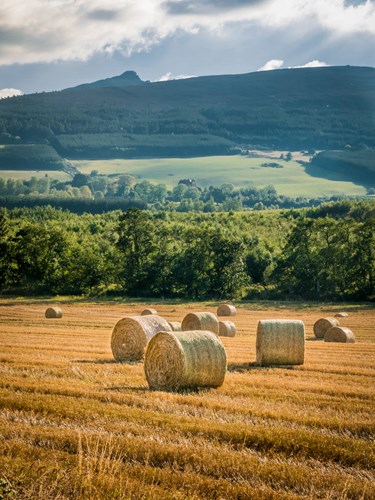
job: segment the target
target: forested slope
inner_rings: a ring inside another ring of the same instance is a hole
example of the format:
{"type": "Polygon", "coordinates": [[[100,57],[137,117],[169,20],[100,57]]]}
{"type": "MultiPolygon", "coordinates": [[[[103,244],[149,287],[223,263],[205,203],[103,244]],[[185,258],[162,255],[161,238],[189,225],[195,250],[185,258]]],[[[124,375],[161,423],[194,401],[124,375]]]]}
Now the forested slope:
{"type": "Polygon", "coordinates": [[[347,67],[332,67],[292,69],[236,75],[210,76],[163,82],[142,82],[133,73],[62,91],[21,96],[0,101],[0,134],[8,139],[18,137],[20,142],[47,142],[66,158],[111,158],[153,156],[184,156],[233,153],[233,148],[255,146],[287,150],[308,149],[340,149],[349,143],[352,147],[362,143],[375,147],[375,68],[347,67]]]}

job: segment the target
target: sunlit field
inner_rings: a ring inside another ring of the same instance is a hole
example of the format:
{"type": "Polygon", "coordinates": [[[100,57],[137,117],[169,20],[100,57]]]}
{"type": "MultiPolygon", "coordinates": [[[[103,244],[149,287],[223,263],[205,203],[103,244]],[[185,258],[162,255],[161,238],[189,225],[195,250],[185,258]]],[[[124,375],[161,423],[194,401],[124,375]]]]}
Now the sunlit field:
{"type": "MultiPolygon", "coordinates": [[[[310,196],[315,197],[345,194],[346,195],[366,195],[366,189],[353,183],[340,180],[338,173],[335,180],[330,180],[319,177],[313,177],[307,174],[303,166],[295,161],[284,161],[274,157],[254,158],[249,158],[245,156],[218,156],[212,157],[177,159],[117,160],[70,161],[83,173],[90,174],[92,170],[97,170],[103,174],[131,174],[136,176],[138,180],[148,180],[152,182],[166,184],[169,189],[175,187],[180,179],[187,178],[194,178],[200,187],[219,186],[225,183],[231,183],[238,187],[262,187],[273,184],[279,194],[290,196],[310,196]],[[279,164],[284,168],[265,167],[261,164],[275,162],[279,164]]],[[[299,153],[295,158],[301,158],[299,153]]],[[[318,175],[324,175],[323,170],[318,175]]]]}
{"type": "Polygon", "coordinates": [[[54,170],[0,170],[0,177],[4,179],[10,178],[16,180],[28,180],[32,177],[35,177],[39,179],[47,176],[51,179],[54,179],[65,182],[66,181],[71,181],[72,177],[64,171],[54,170]]]}
{"type": "Polygon", "coordinates": [[[181,321],[187,312],[203,310],[216,312],[217,303],[177,304],[63,301],[59,304],[63,311],[63,319],[45,319],[44,312],[50,301],[0,299],[0,498],[35,499],[200,499],[375,499],[375,309],[359,305],[311,306],[252,303],[242,304],[234,320],[239,330],[235,338],[222,338],[227,351],[228,369],[224,385],[218,389],[174,393],[148,390],[142,363],[130,364],[114,362],[110,347],[111,332],[116,322],[126,314],[139,314],[146,305],[154,307],[169,321],[181,321]],[[255,365],[255,336],[258,319],[295,318],[306,322],[306,364],[296,367],[262,368],[255,365]],[[317,319],[334,314],[340,310],[348,311],[349,317],[340,319],[340,325],[350,327],[358,340],[355,344],[326,343],[314,339],[312,327],[317,319]]]}

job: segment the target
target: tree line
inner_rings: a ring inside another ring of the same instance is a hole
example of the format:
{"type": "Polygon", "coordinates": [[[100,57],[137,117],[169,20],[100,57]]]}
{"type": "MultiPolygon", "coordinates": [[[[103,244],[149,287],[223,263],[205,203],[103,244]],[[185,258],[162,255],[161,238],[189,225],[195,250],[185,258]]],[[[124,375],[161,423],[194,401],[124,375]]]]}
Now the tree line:
{"type": "Polygon", "coordinates": [[[375,296],[375,204],[370,202],[343,202],[312,209],[244,213],[188,213],[150,212],[132,208],[126,211],[114,211],[100,215],[86,214],[79,216],[68,211],[47,207],[0,210],[0,289],[2,293],[45,294],[115,294],[127,296],[174,297],[201,299],[212,298],[256,298],[330,300],[358,299],[371,301],[375,296]]]}
{"type": "Polygon", "coordinates": [[[103,175],[94,170],[89,175],[78,173],[69,181],[60,181],[46,176],[39,178],[33,175],[30,179],[20,180],[0,178],[0,206],[11,208],[26,206],[47,205],[68,209],[74,212],[83,212],[100,213],[105,211],[119,209],[126,210],[131,207],[161,211],[193,212],[240,211],[244,209],[251,209],[255,210],[317,206],[324,201],[336,200],[341,197],[324,198],[292,197],[278,194],[273,185],[258,188],[253,186],[237,188],[232,183],[225,183],[219,186],[211,186],[207,188],[180,183],[172,189],[167,189],[166,184],[156,184],[146,180],[138,180],[133,176],[128,174],[116,175],[103,175]]]}

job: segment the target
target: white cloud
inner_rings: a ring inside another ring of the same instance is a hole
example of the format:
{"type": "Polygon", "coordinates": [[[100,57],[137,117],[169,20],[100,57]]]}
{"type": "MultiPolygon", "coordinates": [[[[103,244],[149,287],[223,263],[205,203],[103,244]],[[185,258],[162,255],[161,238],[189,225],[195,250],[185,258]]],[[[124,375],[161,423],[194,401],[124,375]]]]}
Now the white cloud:
{"type": "Polygon", "coordinates": [[[167,8],[171,3],[164,0],[105,0],[48,0],[2,0],[0,7],[0,30],[1,34],[0,64],[47,62],[66,60],[86,60],[96,53],[121,51],[125,54],[148,50],[155,44],[175,33],[184,32],[196,34],[203,28],[218,37],[224,36],[223,27],[236,23],[249,23],[249,27],[290,30],[291,34],[304,22],[308,21],[310,31],[321,29],[328,31],[333,38],[355,33],[370,33],[375,35],[375,3],[369,0],[353,5],[344,0],[264,0],[251,1],[238,0],[234,3],[211,1],[209,9],[198,9],[199,1],[181,0],[172,4],[179,6],[179,13],[167,8]]]}
{"type": "MultiPolygon", "coordinates": [[[[284,65],[284,60],[272,59],[267,62],[267,63],[257,70],[258,71],[267,71],[285,68],[284,65]]],[[[300,68],[306,68],[325,67],[330,66],[326,63],[318,60],[313,60],[303,65],[289,66],[288,65],[287,69],[300,68]]]]}
{"type": "Polygon", "coordinates": [[[307,68],[322,67],[326,67],[330,65],[326,63],[318,60],[314,60],[300,66],[294,66],[291,68],[307,68]]]}
{"type": "Polygon", "coordinates": [[[0,89],[0,99],[6,98],[9,97],[22,95],[23,93],[21,90],[12,88],[2,88],[4,89],[0,89]]]}
{"type": "Polygon", "coordinates": [[[284,61],[282,60],[277,59],[274,59],[270,60],[260,68],[259,67],[258,71],[268,71],[272,70],[279,69],[284,65],[284,61]]]}
{"type": "Polygon", "coordinates": [[[167,72],[167,73],[161,76],[157,81],[161,82],[166,81],[182,79],[192,78],[196,75],[179,75],[173,76],[171,72],[167,72]]]}

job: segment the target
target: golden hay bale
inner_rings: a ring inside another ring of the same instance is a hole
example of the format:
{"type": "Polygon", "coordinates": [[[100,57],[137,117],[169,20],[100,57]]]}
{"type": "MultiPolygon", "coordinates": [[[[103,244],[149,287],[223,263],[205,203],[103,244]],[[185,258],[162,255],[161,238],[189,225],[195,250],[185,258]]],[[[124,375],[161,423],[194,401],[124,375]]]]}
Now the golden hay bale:
{"type": "Polygon", "coordinates": [[[335,326],[339,326],[339,321],[334,318],[322,318],[318,320],[314,324],[313,328],[314,334],[316,338],[323,339],[326,332],[330,328],[335,326]]]}
{"type": "Polygon", "coordinates": [[[345,327],[336,326],[331,328],[325,333],[324,340],[326,342],[332,342],[351,343],[355,343],[355,337],[353,333],[350,329],[345,327]]]}
{"type": "Polygon", "coordinates": [[[181,322],[170,322],[168,323],[171,328],[172,331],[181,331],[182,327],[181,329],[181,322]]]}
{"type": "Polygon", "coordinates": [[[147,308],[143,310],[141,314],[142,316],[145,315],[157,315],[158,313],[156,309],[148,308],[147,308]]]}
{"type": "Polygon", "coordinates": [[[171,328],[165,319],[157,315],[149,315],[147,316],[136,316],[126,317],[118,321],[113,330],[111,340],[111,348],[115,359],[119,361],[138,361],[143,358],[146,345],[149,340],[157,333],[161,331],[171,331],[171,328]]]}
{"type": "Polygon", "coordinates": [[[61,308],[57,307],[50,307],[46,309],[45,313],[45,317],[48,318],[62,318],[62,312],[61,308]]]}
{"type": "Polygon", "coordinates": [[[236,328],[235,324],[231,321],[219,321],[219,336],[234,337],[236,333],[236,328]]]}
{"type": "Polygon", "coordinates": [[[212,333],[219,334],[219,323],[217,317],[213,313],[207,312],[199,312],[195,313],[190,313],[185,316],[182,322],[182,331],[204,330],[214,332],[212,333]]]}
{"type": "Polygon", "coordinates": [[[151,389],[173,389],[207,387],[218,387],[223,384],[226,371],[226,353],[223,345],[216,335],[209,331],[195,330],[197,331],[165,332],[160,332],[152,338],[147,347],[144,366],[146,378],[151,389]]]}
{"type": "Polygon", "coordinates": [[[299,320],[260,320],[258,323],[256,343],[256,361],[262,365],[300,365],[304,363],[305,341],[305,334],[304,323],[299,320]]]}
{"type": "Polygon", "coordinates": [[[344,312],[337,312],[339,313],[335,314],[335,317],[348,317],[348,313],[344,312]]]}
{"type": "Polygon", "coordinates": [[[235,316],[237,312],[235,306],[228,304],[222,304],[218,306],[217,311],[217,316],[235,316]]]}

